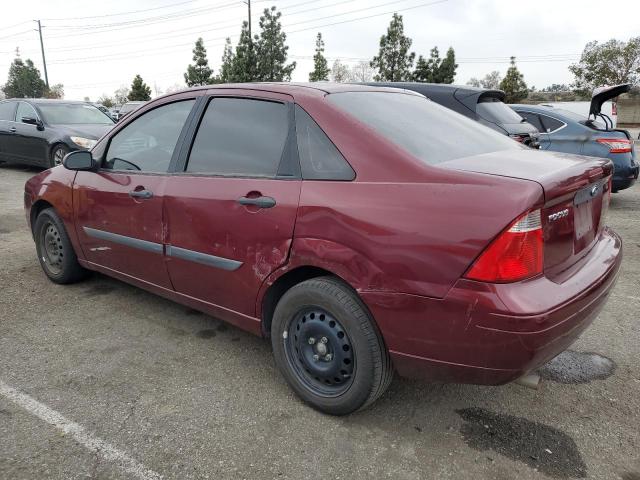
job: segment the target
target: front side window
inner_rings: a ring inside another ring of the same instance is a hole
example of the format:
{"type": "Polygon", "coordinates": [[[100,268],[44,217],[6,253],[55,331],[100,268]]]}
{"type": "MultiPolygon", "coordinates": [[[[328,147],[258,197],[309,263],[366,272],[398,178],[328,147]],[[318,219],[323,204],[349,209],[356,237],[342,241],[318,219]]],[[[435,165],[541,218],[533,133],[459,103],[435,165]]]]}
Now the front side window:
{"type": "Polygon", "coordinates": [[[16,107],[15,102],[6,101],[8,102],[0,102],[0,121],[13,121],[14,117],[15,107],[16,107]]]}
{"type": "Polygon", "coordinates": [[[435,103],[420,95],[397,93],[366,91],[368,92],[348,92],[334,93],[327,96],[329,102],[371,128],[384,138],[400,147],[421,161],[432,165],[454,159],[497,151],[527,148],[519,145],[508,137],[435,103]]]}
{"type": "Polygon", "coordinates": [[[276,176],[283,153],[289,130],[288,109],[286,105],[278,102],[235,98],[215,98],[210,101],[197,132],[186,167],[186,172],[236,176],[261,176],[272,177],[276,176]]]}
{"type": "Polygon", "coordinates": [[[553,132],[559,129],[566,124],[561,121],[556,119],[545,115],[540,115],[541,120],[544,127],[544,132],[549,133],[553,132]]]}
{"type": "Polygon", "coordinates": [[[21,122],[23,118],[39,118],[34,108],[30,105],[24,102],[19,102],[18,107],[16,113],[16,121],[21,122]]]}
{"type": "Polygon", "coordinates": [[[168,168],[181,132],[196,100],[185,100],[158,107],[138,117],[112,137],[102,167],[108,169],[153,172],[166,172],[168,168]]]}

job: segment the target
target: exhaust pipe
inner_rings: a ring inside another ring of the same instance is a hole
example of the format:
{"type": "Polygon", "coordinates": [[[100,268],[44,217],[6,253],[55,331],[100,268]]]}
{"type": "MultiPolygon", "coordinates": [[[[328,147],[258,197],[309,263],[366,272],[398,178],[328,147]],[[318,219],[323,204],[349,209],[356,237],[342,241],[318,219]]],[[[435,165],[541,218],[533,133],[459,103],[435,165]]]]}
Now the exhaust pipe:
{"type": "Polygon", "coordinates": [[[538,374],[534,373],[529,373],[515,380],[515,383],[525,387],[537,390],[540,388],[541,382],[541,378],[538,374]]]}

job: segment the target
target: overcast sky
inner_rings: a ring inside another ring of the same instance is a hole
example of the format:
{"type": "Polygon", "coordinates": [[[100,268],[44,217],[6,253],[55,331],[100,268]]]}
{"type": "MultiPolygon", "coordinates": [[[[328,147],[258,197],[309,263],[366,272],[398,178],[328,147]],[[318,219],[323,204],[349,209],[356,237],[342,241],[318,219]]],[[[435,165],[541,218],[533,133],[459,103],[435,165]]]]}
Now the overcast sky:
{"type": "MultiPolygon", "coordinates": [[[[297,61],[293,81],[308,81],[317,31],[323,34],[330,63],[336,58],[348,64],[370,59],[377,51],[380,36],[385,32],[394,11],[403,15],[406,35],[413,39],[412,50],[427,57],[431,48],[437,45],[443,54],[450,45],[454,48],[459,65],[455,82],[464,84],[472,77],[480,77],[493,70],[506,71],[510,55],[514,55],[528,85],[542,88],[553,83],[570,83],[573,78],[566,67],[577,60],[588,40],[626,39],[640,34],[640,2],[636,0],[619,0],[615,2],[544,0],[526,3],[503,0],[443,0],[439,1],[337,0],[253,0],[252,4],[254,33],[258,31],[259,16],[264,8],[275,4],[281,10],[283,26],[288,38],[290,61],[297,61]]],[[[225,37],[230,36],[235,46],[239,35],[241,23],[247,17],[247,6],[240,0],[22,0],[3,3],[0,19],[0,84],[4,83],[17,46],[23,58],[31,58],[44,76],[38,36],[33,19],[41,19],[50,84],[63,83],[67,99],[97,98],[104,93],[111,95],[117,87],[129,84],[138,72],[150,86],[160,92],[175,84],[184,84],[183,74],[191,60],[193,44],[199,35],[204,38],[211,66],[218,71],[225,37]]]]}

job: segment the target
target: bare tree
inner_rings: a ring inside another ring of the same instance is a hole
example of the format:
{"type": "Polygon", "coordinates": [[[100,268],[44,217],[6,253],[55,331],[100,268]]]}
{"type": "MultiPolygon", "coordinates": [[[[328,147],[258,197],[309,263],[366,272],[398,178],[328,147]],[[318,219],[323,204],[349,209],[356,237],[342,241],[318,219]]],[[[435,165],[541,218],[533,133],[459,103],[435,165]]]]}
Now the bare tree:
{"type": "Polygon", "coordinates": [[[343,83],[349,81],[350,72],[349,67],[341,63],[339,59],[336,59],[333,64],[331,71],[331,80],[334,82],[343,83]]]}
{"type": "Polygon", "coordinates": [[[350,73],[350,80],[354,82],[371,82],[373,79],[374,72],[372,68],[369,64],[369,62],[361,61],[352,67],[350,73]]]}

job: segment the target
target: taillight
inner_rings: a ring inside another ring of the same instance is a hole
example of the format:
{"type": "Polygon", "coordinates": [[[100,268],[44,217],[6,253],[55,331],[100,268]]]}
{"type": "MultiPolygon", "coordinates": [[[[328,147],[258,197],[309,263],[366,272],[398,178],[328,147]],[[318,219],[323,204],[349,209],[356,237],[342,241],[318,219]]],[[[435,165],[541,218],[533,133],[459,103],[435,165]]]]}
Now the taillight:
{"type": "Polygon", "coordinates": [[[595,141],[608,147],[610,153],[628,153],[632,151],[632,146],[630,140],[626,139],[610,138],[600,138],[595,141]]]}
{"type": "Polygon", "coordinates": [[[525,214],[520,217],[507,229],[500,234],[484,251],[477,259],[465,275],[469,279],[487,282],[498,283],[514,282],[540,274],[543,270],[543,235],[541,221],[541,213],[539,209],[525,214]]]}

